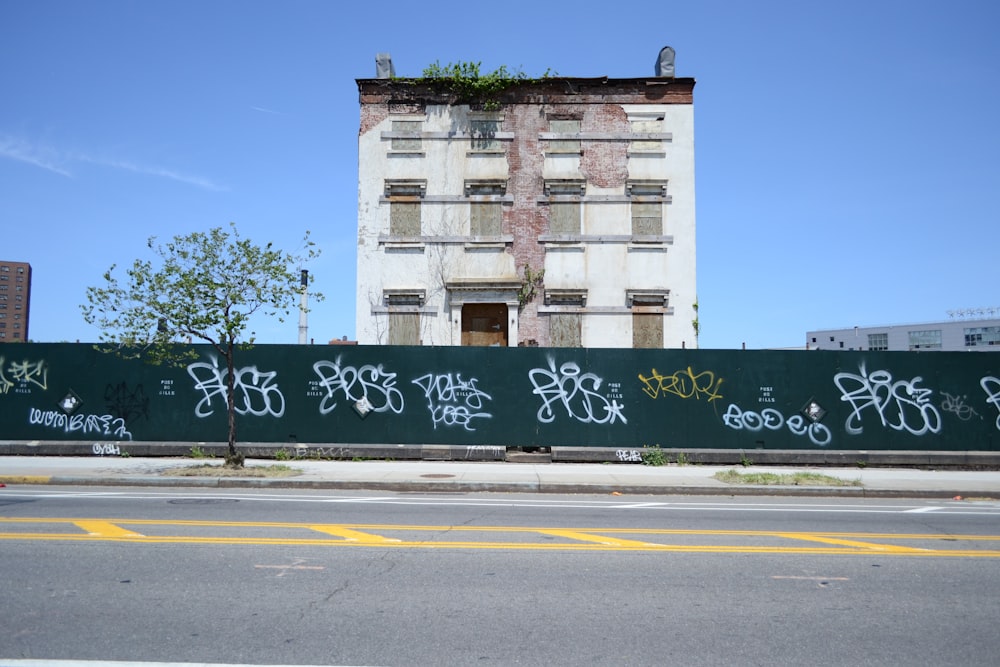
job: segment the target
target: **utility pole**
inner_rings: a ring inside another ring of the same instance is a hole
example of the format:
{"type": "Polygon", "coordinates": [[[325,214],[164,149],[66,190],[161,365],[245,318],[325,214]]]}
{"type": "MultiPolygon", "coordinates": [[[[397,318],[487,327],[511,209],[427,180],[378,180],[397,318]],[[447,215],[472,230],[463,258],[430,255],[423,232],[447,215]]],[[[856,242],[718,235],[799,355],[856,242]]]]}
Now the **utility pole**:
{"type": "Polygon", "coordinates": [[[304,269],[301,272],[301,285],[300,308],[298,334],[298,342],[301,346],[307,344],[308,336],[307,311],[308,295],[308,271],[304,269]]]}

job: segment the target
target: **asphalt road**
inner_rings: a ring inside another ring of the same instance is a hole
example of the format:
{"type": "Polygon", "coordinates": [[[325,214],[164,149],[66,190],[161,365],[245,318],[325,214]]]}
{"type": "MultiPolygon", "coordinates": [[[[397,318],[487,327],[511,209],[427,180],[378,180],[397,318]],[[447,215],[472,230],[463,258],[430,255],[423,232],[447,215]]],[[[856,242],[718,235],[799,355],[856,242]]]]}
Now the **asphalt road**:
{"type": "Polygon", "coordinates": [[[415,494],[20,487],[0,495],[0,666],[11,660],[103,660],[297,665],[665,665],[994,665],[999,654],[1000,502],[896,501],[770,498],[551,496],[504,494],[415,494]]]}

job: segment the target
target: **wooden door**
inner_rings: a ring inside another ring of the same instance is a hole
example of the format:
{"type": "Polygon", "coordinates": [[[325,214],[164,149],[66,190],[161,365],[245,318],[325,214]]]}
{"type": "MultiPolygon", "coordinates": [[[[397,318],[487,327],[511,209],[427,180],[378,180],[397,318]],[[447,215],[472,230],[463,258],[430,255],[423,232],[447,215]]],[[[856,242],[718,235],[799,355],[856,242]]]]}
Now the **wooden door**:
{"type": "Polygon", "coordinates": [[[472,304],[464,304],[462,308],[462,346],[508,346],[507,317],[507,305],[492,303],[476,303],[472,304]]]}

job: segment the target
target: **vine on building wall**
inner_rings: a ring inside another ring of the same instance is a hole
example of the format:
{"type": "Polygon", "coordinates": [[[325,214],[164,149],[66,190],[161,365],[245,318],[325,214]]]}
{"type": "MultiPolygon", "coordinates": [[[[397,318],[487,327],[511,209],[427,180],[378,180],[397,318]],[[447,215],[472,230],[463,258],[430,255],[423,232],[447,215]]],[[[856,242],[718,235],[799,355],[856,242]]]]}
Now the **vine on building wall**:
{"type": "Polygon", "coordinates": [[[521,83],[530,83],[557,76],[553,71],[547,70],[540,78],[531,78],[519,69],[511,70],[504,65],[489,73],[480,72],[481,62],[466,62],[450,63],[444,66],[436,61],[425,69],[417,82],[442,86],[454,95],[457,103],[481,103],[486,110],[498,109],[500,105],[498,98],[506,89],[521,83]]]}
{"type": "Polygon", "coordinates": [[[692,321],[692,325],[694,332],[696,341],[698,340],[700,332],[700,322],[698,314],[699,309],[699,305],[697,299],[692,306],[695,313],[695,317],[692,321]]]}
{"type": "Polygon", "coordinates": [[[526,305],[534,299],[538,291],[541,287],[545,273],[544,269],[537,272],[532,271],[529,264],[525,264],[524,269],[524,274],[521,286],[518,292],[519,309],[523,309],[526,305]]]}

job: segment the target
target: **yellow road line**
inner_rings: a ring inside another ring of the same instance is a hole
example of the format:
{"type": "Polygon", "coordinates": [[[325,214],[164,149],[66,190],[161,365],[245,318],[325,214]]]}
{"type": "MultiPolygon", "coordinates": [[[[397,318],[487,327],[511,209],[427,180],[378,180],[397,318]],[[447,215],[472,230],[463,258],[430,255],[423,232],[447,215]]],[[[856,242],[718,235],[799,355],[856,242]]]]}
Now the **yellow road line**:
{"type": "Polygon", "coordinates": [[[780,536],[795,540],[811,541],[829,544],[847,546],[881,552],[921,552],[928,551],[925,549],[873,543],[820,536],[820,535],[800,533],[787,533],[780,536]]]}
{"type": "Polygon", "coordinates": [[[472,549],[566,551],[647,551],[693,553],[812,554],[865,554],[994,558],[1000,557],[1000,550],[940,549],[914,547],[873,541],[936,541],[963,542],[1000,541],[1000,535],[905,534],[728,530],[530,527],[518,526],[435,526],[388,524],[326,524],[279,522],[249,522],[137,519],[22,518],[0,518],[0,525],[72,526],[85,532],[0,532],[0,540],[113,541],[140,543],[331,546],[346,546],[407,548],[472,549]],[[152,535],[127,529],[141,526],[210,529],[249,529],[270,528],[319,533],[340,539],[280,537],[248,537],[217,535],[152,535]],[[622,536],[640,536],[650,539],[682,536],[705,537],[746,537],[811,542],[829,546],[806,547],[785,544],[767,545],[673,544],[631,539],[622,536]],[[496,534],[559,537],[567,542],[497,541],[489,537],[496,534]],[[404,539],[386,536],[387,531],[415,536],[428,532],[439,533],[432,539],[404,539]],[[445,540],[440,537],[472,533],[485,539],[479,540],[445,540]]]}
{"type": "Polygon", "coordinates": [[[378,535],[354,530],[340,526],[326,525],[312,525],[308,527],[315,531],[324,533],[343,538],[348,541],[366,544],[375,544],[398,543],[403,541],[395,538],[388,538],[378,535]]]}
{"type": "Polygon", "coordinates": [[[664,546],[646,542],[620,539],[607,536],[574,530],[558,529],[538,529],[532,532],[586,542],[595,542],[599,544],[610,546],[635,548],[658,547],[664,546]]]}
{"type": "MultiPolygon", "coordinates": [[[[438,549],[474,549],[487,550],[627,552],[697,553],[784,554],[825,555],[873,555],[873,550],[842,547],[816,548],[799,547],[720,545],[658,545],[650,543],[639,543],[635,546],[619,546],[595,543],[581,544],[577,543],[457,542],[404,541],[383,543],[340,540],[271,538],[199,537],[173,536],[109,537],[97,535],[21,533],[17,534],[0,534],[0,539],[92,542],[126,542],[134,544],[210,544],[276,546],[356,547],[438,549]]],[[[1000,558],[1000,550],[925,550],[878,552],[885,556],[912,556],[980,558],[1000,558]]]]}
{"type": "Polygon", "coordinates": [[[130,538],[139,538],[144,537],[142,534],[124,529],[108,521],[92,520],[80,520],[72,522],[77,526],[88,533],[90,536],[97,537],[130,538]]]}
{"type": "MultiPolygon", "coordinates": [[[[607,533],[629,535],[746,536],[806,539],[812,537],[869,540],[927,540],[970,541],[1000,541],[1000,535],[941,534],[833,532],[813,531],[802,532],[786,531],[682,529],[637,528],[617,527],[582,528],[507,526],[467,526],[392,524],[327,524],[288,522],[250,522],[193,520],[115,518],[85,519],[119,525],[142,526],[226,527],[247,528],[283,528],[287,529],[376,531],[506,533],[537,533],[550,530],[571,531],[582,534],[599,534],[607,533]]],[[[84,519],[66,518],[44,518],[0,517],[0,525],[10,523],[45,524],[75,524],[84,519]]]]}

